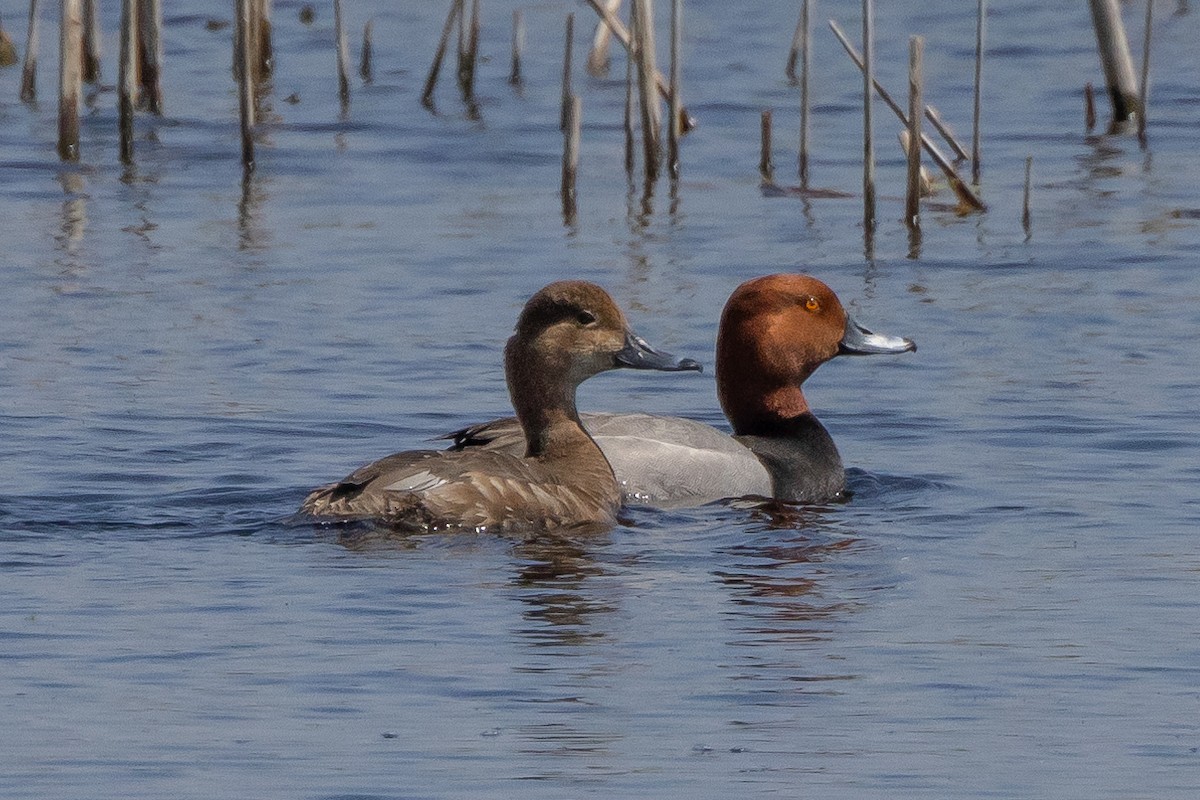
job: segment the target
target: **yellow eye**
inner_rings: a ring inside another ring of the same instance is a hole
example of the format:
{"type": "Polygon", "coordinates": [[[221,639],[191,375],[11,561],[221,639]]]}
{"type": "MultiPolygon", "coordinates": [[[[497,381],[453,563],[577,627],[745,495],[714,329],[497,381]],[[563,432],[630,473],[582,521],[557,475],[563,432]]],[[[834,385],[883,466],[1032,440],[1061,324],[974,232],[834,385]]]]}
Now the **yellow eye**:
{"type": "Polygon", "coordinates": [[[810,296],[806,299],[805,303],[805,307],[810,311],[816,311],[820,309],[820,305],[816,298],[810,296]]]}

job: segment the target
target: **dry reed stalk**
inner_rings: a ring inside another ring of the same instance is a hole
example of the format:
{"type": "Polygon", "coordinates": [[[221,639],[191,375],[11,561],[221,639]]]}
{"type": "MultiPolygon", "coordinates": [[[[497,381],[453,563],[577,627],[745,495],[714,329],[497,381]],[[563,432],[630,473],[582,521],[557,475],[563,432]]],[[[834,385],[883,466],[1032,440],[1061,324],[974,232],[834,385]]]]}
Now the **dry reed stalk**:
{"type": "Polygon", "coordinates": [[[442,63],[456,20],[460,14],[461,6],[461,0],[451,0],[451,4],[434,57],[430,70],[427,77],[421,100],[422,104],[428,108],[433,108],[432,98],[442,63]]]}
{"type": "Polygon", "coordinates": [[[469,24],[460,13],[460,24],[466,28],[466,37],[465,49],[460,53],[459,68],[459,82],[463,97],[469,101],[473,98],[473,89],[477,66],[481,28],[480,0],[472,0],[469,24]]]}
{"type": "Polygon", "coordinates": [[[799,29],[802,51],[800,79],[801,102],[800,107],[800,134],[798,164],[798,170],[801,189],[807,191],[809,182],[809,164],[810,100],[811,47],[810,0],[803,0],[799,29]]]}
{"type": "Polygon", "coordinates": [[[522,82],[521,63],[525,36],[522,11],[515,8],[513,12],[512,35],[512,47],[511,66],[509,78],[510,84],[519,86],[522,82]]]}
{"type": "Polygon", "coordinates": [[[39,25],[38,0],[30,0],[30,4],[27,39],[23,63],[20,96],[21,101],[32,103],[36,100],[36,80],[39,25]]]}
{"type": "MultiPolygon", "coordinates": [[[[921,133],[921,145],[946,176],[948,183],[962,204],[970,210],[981,211],[985,210],[986,206],[958,175],[952,164],[941,152],[927,133],[921,133]]],[[[834,20],[829,20],[829,26],[853,62],[862,70],[863,66],[862,58],[834,20]]],[[[908,123],[907,115],[876,79],[873,83],[875,90],[906,127],[908,123]]]]}
{"type": "MultiPolygon", "coordinates": [[[[616,38],[628,50],[632,49],[636,50],[636,46],[632,44],[631,34],[615,15],[608,12],[607,8],[601,5],[599,0],[587,0],[588,4],[597,12],[616,38]]],[[[654,81],[664,100],[669,100],[670,89],[668,83],[661,74],[656,71],[654,75],[654,81]]],[[[695,127],[695,122],[690,116],[685,107],[681,111],[681,122],[683,131],[688,131],[695,127]]]]}
{"type": "Polygon", "coordinates": [[[1137,109],[1138,93],[1129,46],[1121,16],[1118,0],[1089,0],[1100,57],[1113,110],[1113,121],[1117,123],[1126,121],[1137,109]]]}
{"type": "MultiPolygon", "coordinates": [[[[934,184],[931,175],[923,163],[919,168],[920,195],[923,197],[931,196],[934,192],[934,184]]],[[[910,153],[910,144],[911,140],[909,132],[907,128],[899,130],[898,138],[901,149],[907,160],[910,153]]]]}
{"type": "Polygon", "coordinates": [[[681,76],[682,20],[682,0],[672,0],[671,29],[671,58],[670,79],[667,164],[669,173],[674,179],[679,177],[679,141],[682,134],[682,115],[680,86],[681,76]]]}
{"type": "Polygon", "coordinates": [[[976,38],[974,81],[972,145],[971,161],[972,165],[972,182],[976,185],[980,184],[981,174],[981,145],[982,69],[984,54],[984,45],[986,10],[986,0],[978,0],[977,11],[976,38]]]}
{"type": "Polygon", "coordinates": [[[564,130],[564,142],[562,171],[561,192],[565,215],[574,216],[576,193],[576,179],[579,160],[581,129],[581,98],[572,94],[567,103],[567,124],[564,130]]]}
{"type": "Polygon", "coordinates": [[[964,160],[969,158],[968,154],[961,144],[957,140],[951,130],[941,118],[940,114],[936,108],[927,104],[924,110],[925,117],[932,124],[934,128],[955,153],[955,158],[964,160]]]}
{"type": "Polygon", "coordinates": [[[876,216],[875,159],[873,137],[873,127],[872,106],[874,77],[873,64],[874,22],[873,0],[862,0],[862,31],[863,53],[862,69],[863,79],[863,171],[864,227],[870,229],[874,227],[876,216]]]}
{"type": "Polygon", "coordinates": [[[1146,0],[1145,26],[1143,44],[1143,57],[1141,67],[1139,99],[1138,103],[1137,126],[1138,137],[1144,144],[1146,140],[1146,129],[1148,106],[1150,56],[1151,50],[1153,14],[1153,0],[1146,0]]]}
{"type": "Polygon", "coordinates": [[[61,8],[59,92],[58,129],[58,153],[63,161],[78,161],[80,156],[79,147],[79,106],[82,84],[82,48],[83,24],[81,0],[63,0],[61,8]]]}
{"type": "MultiPolygon", "coordinates": [[[[599,77],[607,73],[610,61],[609,54],[612,34],[612,30],[602,19],[597,25],[586,64],[586,68],[590,74],[599,77]]],[[[615,18],[621,6],[622,0],[606,0],[605,8],[608,14],[615,18]]]]}
{"type": "MultiPolygon", "coordinates": [[[[923,83],[923,59],[924,39],[919,36],[910,37],[908,130],[909,144],[920,140],[924,88],[923,83]]],[[[911,227],[919,226],[921,187],[921,148],[910,145],[907,149],[907,170],[905,212],[905,224],[911,227]]]]}
{"type": "Polygon", "coordinates": [[[1085,124],[1086,130],[1089,134],[1094,128],[1096,123],[1096,111],[1093,85],[1089,81],[1085,86],[1084,92],[1085,104],[1085,124]]]}
{"type": "Polygon", "coordinates": [[[364,83],[370,84],[373,79],[373,66],[372,62],[373,48],[373,20],[368,20],[364,26],[360,56],[359,73],[364,83]]]}
{"type": "Polygon", "coordinates": [[[138,61],[138,53],[137,0],[122,0],[120,26],[118,80],[118,114],[120,158],[123,164],[131,164],[133,160],[133,125],[134,111],[138,101],[139,84],[137,79],[138,61]]]}
{"type": "Polygon", "coordinates": [[[626,49],[626,59],[625,102],[624,107],[623,122],[625,149],[625,169],[628,177],[632,178],[635,162],[635,140],[633,119],[635,115],[635,102],[634,79],[635,70],[634,61],[634,55],[632,49],[626,49]]]}
{"type": "Polygon", "coordinates": [[[140,31],[138,39],[139,49],[139,79],[141,86],[141,97],[152,114],[162,114],[164,101],[161,84],[161,72],[163,60],[162,23],[162,11],[161,0],[140,0],[138,4],[139,23],[140,31]]]}
{"type": "Polygon", "coordinates": [[[239,94],[239,115],[241,142],[241,156],[244,176],[255,170],[253,132],[255,121],[254,92],[254,71],[251,67],[254,49],[252,37],[253,33],[253,17],[252,4],[255,0],[237,0],[237,22],[235,28],[235,71],[238,76],[239,94]]]}
{"type": "Polygon", "coordinates": [[[773,184],[772,135],[772,109],[763,109],[760,115],[760,162],[759,166],[761,178],[764,184],[773,184]]]}
{"type": "Polygon", "coordinates": [[[645,173],[649,181],[655,179],[660,172],[661,149],[661,118],[655,82],[658,73],[655,61],[655,44],[652,0],[632,0],[631,14],[636,21],[637,43],[635,47],[638,77],[645,173]]]}
{"type": "Polygon", "coordinates": [[[101,34],[99,20],[99,0],[83,0],[83,9],[84,27],[83,31],[82,74],[83,81],[89,83],[97,83],[100,79],[101,34]]]}
{"type": "Polygon", "coordinates": [[[561,82],[560,121],[560,130],[565,132],[568,130],[570,109],[573,95],[571,77],[572,73],[574,26],[574,13],[569,13],[566,18],[565,29],[564,55],[563,60],[561,82]]]}
{"type": "Polygon", "coordinates": [[[349,60],[348,47],[343,16],[342,4],[341,0],[334,0],[334,13],[336,48],[336,63],[339,91],[339,98],[343,112],[348,108],[350,101],[350,88],[348,74],[348,64],[349,60]]]}
{"type": "Polygon", "coordinates": [[[253,44],[255,52],[256,82],[264,81],[272,75],[274,62],[273,55],[273,32],[271,19],[273,0],[256,0],[255,13],[255,36],[253,44]]]}
{"type": "Polygon", "coordinates": [[[803,40],[807,26],[805,18],[807,11],[807,1],[802,4],[801,16],[796,25],[785,66],[785,75],[792,84],[796,83],[798,79],[796,69],[803,47],[803,40]]]}
{"type": "Polygon", "coordinates": [[[1027,155],[1025,163],[1025,170],[1023,200],[1022,225],[1027,235],[1029,234],[1031,226],[1031,212],[1030,207],[1031,185],[1031,173],[1033,157],[1027,155]]]}

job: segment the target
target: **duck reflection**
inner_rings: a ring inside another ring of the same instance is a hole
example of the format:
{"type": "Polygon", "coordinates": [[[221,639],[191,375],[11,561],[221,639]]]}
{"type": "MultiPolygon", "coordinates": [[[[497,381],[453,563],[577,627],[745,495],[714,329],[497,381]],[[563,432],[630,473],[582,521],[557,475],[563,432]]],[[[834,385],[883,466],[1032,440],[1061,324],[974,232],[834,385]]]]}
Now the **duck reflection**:
{"type": "Polygon", "coordinates": [[[827,639],[827,624],[832,618],[858,608],[859,601],[846,598],[846,586],[831,590],[824,585],[832,579],[833,568],[825,566],[833,559],[863,546],[862,540],[835,529],[828,520],[829,507],[800,505],[769,501],[749,509],[752,524],[747,528],[758,533],[751,538],[721,549],[718,554],[719,566],[712,572],[722,584],[731,590],[732,616],[747,619],[751,624],[738,630],[757,639],[827,639]]]}
{"type": "Polygon", "coordinates": [[[512,580],[517,600],[526,606],[522,618],[532,624],[517,631],[535,646],[575,646],[605,638],[604,631],[593,626],[594,617],[616,610],[616,605],[591,589],[588,584],[606,573],[594,556],[595,548],[604,546],[610,539],[607,533],[596,531],[581,536],[577,531],[570,534],[541,535],[519,542],[513,550],[518,568],[512,580]]]}

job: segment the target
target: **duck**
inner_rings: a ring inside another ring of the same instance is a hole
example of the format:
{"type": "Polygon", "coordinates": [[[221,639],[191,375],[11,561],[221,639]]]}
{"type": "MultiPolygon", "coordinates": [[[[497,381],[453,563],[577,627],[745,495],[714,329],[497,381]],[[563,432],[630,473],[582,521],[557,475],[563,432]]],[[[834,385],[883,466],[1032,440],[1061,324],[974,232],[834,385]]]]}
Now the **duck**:
{"type": "Polygon", "coordinates": [[[301,504],[300,513],[319,521],[367,521],[405,532],[476,530],[556,529],[572,526],[613,526],[622,495],[607,459],[583,426],[576,405],[576,388],[586,379],[617,367],[675,372],[701,370],[699,362],[657,350],[633,331],[622,311],[603,288],[589,281],[569,280],[550,283],[527,300],[505,349],[505,375],[523,445],[519,450],[413,450],[390,455],[363,466],[342,479],[311,491],[301,504]]]}
{"type": "MultiPolygon", "coordinates": [[[[720,317],[716,347],[717,398],[732,428],[732,434],[691,419],[643,413],[585,413],[581,420],[612,466],[627,504],[669,508],[690,507],[728,498],[759,497],[797,503],[830,503],[848,498],[844,465],[832,436],[811,410],[802,388],[818,366],[838,356],[892,354],[916,351],[912,339],[875,333],[854,320],[829,285],[810,275],[783,273],[752,278],[739,285],[729,298],[720,317]]],[[[505,451],[517,446],[515,420],[508,418],[464,428],[445,435],[454,451],[505,451]]]]}

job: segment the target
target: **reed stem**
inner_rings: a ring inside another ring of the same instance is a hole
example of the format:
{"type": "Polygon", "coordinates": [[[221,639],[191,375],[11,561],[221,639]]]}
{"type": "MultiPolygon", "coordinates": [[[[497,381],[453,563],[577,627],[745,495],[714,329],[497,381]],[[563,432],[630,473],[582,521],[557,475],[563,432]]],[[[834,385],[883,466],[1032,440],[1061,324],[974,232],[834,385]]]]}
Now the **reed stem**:
{"type": "MultiPolygon", "coordinates": [[[[636,50],[636,46],[632,41],[630,31],[621,23],[619,19],[597,0],[587,0],[588,4],[598,13],[617,39],[628,50],[632,49],[636,50]]],[[[653,81],[664,100],[669,100],[669,85],[660,72],[655,71],[653,81]]],[[[684,132],[691,130],[695,124],[684,107],[681,111],[682,123],[682,128],[684,132]]],[[[635,13],[631,10],[631,27],[635,13]]]]}
{"type": "Polygon", "coordinates": [[[79,103],[81,91],[83,22],[81,0],[63,0],[61,7],[58,131],[58,153],[63,161],[78,161],[80,157],[79,144],[79,103]]]}
{"type": "Polygon", "coordinates": [[[678,178],[680,169],[679,158],[679,144],[682,133],[682,114],[680,85],[681,79],[682,13],[682,0],[672,0],[671,29],[671,55],[668,132],[668,173],[674,178],[678,178]]]}
{"type": "Polygon", "coordinates": [[[139,80],[141,85],[140,96],[151,113],[158,115],[162,114],[164,103],[161,84],[161,72],[163,60],[162,25],[162,11],[161,0],[139,0],[138,7],[140,33],[138,37],[139,51],[139,80]]]}
{"type": "Polygon", "coordinates": [[[338,78],[339,98],[343,112],[347,111],[350,101],[350,87],[348,75],[348,45],[343,17],[342,0],[334,0],[334,21],[336,45],[336,65],[338,78]]]}
{"type": "Polygon", "coordinates": [[[253,48],[252,38],[253,22],[252,0],[237,0],[237,17],[235,46],[235,70],[238,76],[239,94],[239,116],[241,140],[241,156],[244,175],[248,175],[255,170],[255,160],[253,134],[255,123],[254,90],[254,72],[251,67],[253,48]]]}
{"type": "Polygon", "coordinates": [[[1113,121],[1117,123],[1126,121],[1137,109],[1138,93],[1129,46],[1121,16],[1118,0],[1089,0],[1097,41],[1098,48],[1113,111],[1113,121]]]}
{"type": "Polygon", "coordinates": [[[769,185],[774,183],[772,152],[772,121],[773,113],[771,109],[763,109],[760,115],[760,162],[759,166],[762,182],[769,185]]]}
{"type": "Polygon", "coordinates": [[[567,132],[569,123],[570,109],[573,95],[571,78],[572,72],[574,28],[574,13],[569,13],[566,18],[564,52],[562,70],[560,112],[560,130],[567,132]]]}
{"type": "Polygon", "coordinates": [[[83,0],[84,27],[83,31],[82,78],[85,83],[97,83],[100,79],[101,36],[98,10],[99,0],[83,0]]]}
{"type": "Polygon", "coordinates": [[[864,228],[871,229],[875,226],[876,212],[875,159],[873,136],[872,102],[874,81],[873,60],[874,38],[874,15],[873,0],[862,0],[862,32],[863,54],[862,66],[863,82],[863,185],[864,213],[863,220],[864,228]]]}
{"type": "Polygon", "coordinates": [[[137,0],[121,0],[121,11],[118,77],[118,111],[120,159],[125,164],[131,164],[133,160],[133,124],[134,112],[138,99],[138,82],[137,78],[138,54],[137,0]]]}
{"type": "Polygon", "coordinates": [[[39,33],[39,21],[38,6],[39,0],[30,0],[30,4],[27,39],[23,63],[20,95],[20,99],[28,104],[36,101],[36,84],[37,56],[39,33]]]}
{"type": "Polygon", "coordinates": [[[1148,112],[1149,76],[1153,21],[1153,0],[1146,0],[1145,26],[1143,44],[1143,54],[1140,79],[1140,90],[1138,106],[1137,125],[1138,137],[1144,144],[1146,139],[1146,128],[1148,112]]]}
{"type": "Polygon", "coordinates": [[[655,83],[658,73],[655,60],[655,43],[652,0],[632,0],[632,17],[636,19],[637,43],[635,49],[637,57],[643,150],[645,173],[648,181],[657,178],[660,170],[661,150],[661,119],[655,83]]]}
{"type": "Polygon", "coordinates": [[[1025,164],[1022,222],[1023,227],[1027,235],[1030,233],[1031,225],[1031,211],[1030,207],[1031,189],[1031,174],[1033,158],[1031,155],[1026,157],[1025,164]]]}
{"type": "Polygon", "coordinates": [[[519,86],[522,82],[521,62],[525,36],[523,17],[521,9],[514,9],[512,16],[513,20],[512,27],[512,48],[511,67],[509,79],[510,84],[519,86]]]}
{"type": "MultiPolygon", "coordinates": [[[[602,76],[607,72],[610,60],[609,52],[612,34],[611,28],[602,19],[597,25],[593,38],[593,42],[588,56],[586,68],[590,74],[598,77],[602,76]]],[[[622,0],[606,0],[605,8],[607,13],[615,18],[620,8],[622,0]]]]}
{"type": "Polygon", "coordinates": [[[921,148],[914,144],[920,140],[924,88],[923,83],[923,60],[924,38],[914,35],[910,40],[908,130],[906,198],[905,207],[905,223],[910,227],[919,226],[921,188],[921,148]]]}
{"type": "MultiPolygon", "coordinates": [[[[973,210],[980,211],[985,210],[986,206],[958,175],[953,166],[937,147],[927,133],[921,133],[921,145],[946,176],[948,182],[961,203],[973,210]]],[[[834,20],[829,20],[829,26],[853,62],[862,70],[864,65],[862,58],[841,29],[834,20]]],[[[875,90],[906,127],[908,123],[906,114],[881,84],[876,79],[873,83],[875,90]]]]}
{"type": "Polygon", "coordinates": [[[978,0],[977,13],[974,83],[972,148],[971,158],[972,170],[972,184],[979,185],[981,177],[981,115],[982,69],[984,54],[985,23],[987,10],[986,0],[978,0]]]}
{"type": "Polygon", "coordinates": [[[800,96],[801,94],[798,169],[801,190],[807,190],[809,183],[809,150],[810,116],[811,32],[811,0],[803,0],[799,29],[802,47],[800,81],[800,96]]]}
{"type": "Polygon", "coordinates": [[[573,94],[566,103],[567,113],[566,126],[564,130],[564,142],[562,172],[561,192],[564,209],[564,216],[574,218],[576,199],[576,181],[580,149],[581,127],[581,99],[573,94]]]}
{"type": "Polygon", "coordinates": [[[369,19],[364,26],[360,55],[359,74],[364,83],[370,84],[373,79],[373,19],[369,19]]]}
{"type": "Polygon", "coordinates": [[[451,4],[434,57],[430,70],[427,77],[421,100],[422,104],[428,108],[433,109],[432,99],[442,62],[452,33],[461,8],[461,0],[451,0],[451,4]]]}

